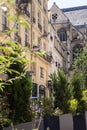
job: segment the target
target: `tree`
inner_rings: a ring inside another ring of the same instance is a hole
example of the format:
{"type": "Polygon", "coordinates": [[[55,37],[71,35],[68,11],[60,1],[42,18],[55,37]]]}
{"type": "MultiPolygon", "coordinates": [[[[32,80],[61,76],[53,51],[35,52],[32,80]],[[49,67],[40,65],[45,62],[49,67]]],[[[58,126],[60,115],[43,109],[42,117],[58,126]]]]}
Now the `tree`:
{"type": "Polygon", "coordinates": [[[81,51],[81,52],[77,54],[76,58],[74,59],[74,63],[73,64],[74,70],[75,72],[83,75],[83,77],[85,84],[84,83],[86,89],[87,87],[87,46],[85,46],[81,51]]]}
{"type": "Polygon", "coordinates": [[[77,113],[83,113],[85,109],[85,103],[83,99],[82,101],[83,96],[82,91],[83,93],[84,87],[83,75],[76,72],[76,74],[75,72],[72,78],[71,82],[73,89],[73,98],[77,100],[78,104],[78,106],[76,112],[77,113]]]}
{"type": "Polygon", "coordinates": [[[20,78],[21,79],[16,79],[10,86],[6,87],[5,91],[10,94],[7,95],[8,99],[9,105],[9,107],[11,111],[9,115],[9,118],[15,123],[25,122],[33,120],[32,119],[32,111],[29,109],[30,103],[29,99],[31,95],[32,84],[31,79],[29,75],[26,75],[20,78]]]}
{"type": "MultiPolygon", "coordinates": [[[[29,100],[31,94],[31,90],[32,86],[30,77],[27,74],[27,70],[26,66],[29,62],[29,61],[26,57],[26,51],[27,53],[29,52],[29,48],[22,47],[20,43],[15,41],[16,40],[12,40],[10,36],[11,36],[12,33],[18,32],[18,30],[16,30],[12,28],[13,29],[7,30],[6,30],[3,32],[2,32],[4,36],[3,38],[0,38],[0,100],[1,98],[0,103],[2,105],[0,111],[2,111],[1,115],[0,116],[3,119],[1,120],[0,118],[0,125],[2,122],[2,126],[4,121],[4,120],[7,121],[5,118],[9,118],[8,117],[14,122],[23,122],[31,120],[32,113],[29,108],[30,101],[29,100]],[[5,107],[6,107],[10,108],[10,113],[8,113],[5,115],[9,114],[9,116],[4,118],[3,113],[8,112],[7,109],[8,108],[3,109],[3,107],[2,103],[4,98],[8,100],[4,100],[5,107]],[[10,105],[5,105],[8,104],[10,105]]],[[[28,28],[29,30],[29,23],[24,19],[21,16],[18,12],[10,16],[10,15],[9,11],[6,16],[9,21],[14,22],[15,19],[15,24],[20,24],[20,25],[28,28]]],[[[13,0],[5,0],[4,2],[10,2],[9,3],[12,8],[12,4],[13,0]]],[[[4,4],[2,0],[0,2],[0,5],[4,4]]]]}
{"type": "Polygon", "coordinates": [[[59,109],[60,109],[65,113],[67,113],[69,110],[69,106],[68,102],[70,98],[70,91],[69,86],[67,80],[67,78],[63,71],[59,71],[57,74],[54,72],[51,77],[53,85],[54,97],[54,106],[55,108],[59,107],[59,109]]]}

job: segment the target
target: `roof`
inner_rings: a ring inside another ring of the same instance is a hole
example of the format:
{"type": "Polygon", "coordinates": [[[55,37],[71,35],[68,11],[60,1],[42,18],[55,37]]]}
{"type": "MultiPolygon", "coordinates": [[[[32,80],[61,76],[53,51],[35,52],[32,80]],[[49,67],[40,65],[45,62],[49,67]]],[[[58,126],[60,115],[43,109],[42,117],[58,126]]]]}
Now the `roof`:
{"type": "Polygon", "coordinates": [[[87,9],[87,6],[77,6],[79,7],[74,7],[66,8],[60,9],[64,12],[68,12],[78,10],[82,10],[87,9]]]}
{"type": "MultiPolygon", "coordinates": [[[[77,6],[79,7],[74,7],[61,9],[64,14],[68,17],[71,23],[75,26],[82,25],[87,24],[87,6],[77,6]]],[[[81,26],[81,27],[82,27],[83,26],[81,26]]]]}

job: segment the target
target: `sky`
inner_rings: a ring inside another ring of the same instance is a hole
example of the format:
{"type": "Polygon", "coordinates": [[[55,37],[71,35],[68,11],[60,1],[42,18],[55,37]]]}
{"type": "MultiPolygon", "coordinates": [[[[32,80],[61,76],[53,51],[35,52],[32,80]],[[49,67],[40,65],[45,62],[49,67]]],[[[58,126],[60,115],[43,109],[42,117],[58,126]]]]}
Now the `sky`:
{"type": "Polygon", "coordinates": [[[59,8],[64,8],[73,7],[80,6],[87,5],[87,0],[49,0],[48,2],[48,6],[49,10],[50,8],[54,2],[58,5],[59,8]]]}

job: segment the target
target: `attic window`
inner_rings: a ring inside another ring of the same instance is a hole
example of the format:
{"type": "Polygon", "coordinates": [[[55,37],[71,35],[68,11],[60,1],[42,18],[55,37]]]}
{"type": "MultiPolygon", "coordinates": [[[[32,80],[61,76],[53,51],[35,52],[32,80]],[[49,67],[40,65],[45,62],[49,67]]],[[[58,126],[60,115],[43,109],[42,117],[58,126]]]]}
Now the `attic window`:
{"type": "Polygon", "coordinates": [[[54,22],[56,21],[57,17],[58,17],[56,13],[54,13],[53,15],[52,13],[52,18],[54,22]]]}

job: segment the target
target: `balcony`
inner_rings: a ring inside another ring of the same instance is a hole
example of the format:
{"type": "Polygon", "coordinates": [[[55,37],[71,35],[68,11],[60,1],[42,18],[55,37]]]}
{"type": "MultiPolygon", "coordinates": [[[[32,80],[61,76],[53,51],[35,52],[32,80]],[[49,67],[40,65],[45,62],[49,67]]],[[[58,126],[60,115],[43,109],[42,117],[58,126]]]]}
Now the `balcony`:
{"type": "Polygon", "coordinates": [[[44,59],[50,63],[51,63],[53,58],[52,54],[45,54],[47,55],[43,57],[44,59]]]}
{"type": "Polygon", "coordinates": [[[17,34],[16,33],[14,40],[16,41],[14,42],[21,43],[21,37],[17,34]]]}
{"type": "Polygon", "coordinates": [[[40,23],[38,23],[38,27],[41,32],[42,32],[42,27],[40,23]]]}
{"type": "Polygon", "coordinates": [[[24,4],[29,2],[29,0],[15,0],[15,3],[19,5],[24,4]]]}
{"type": "Polygon", "coordinates": [[[33,46],[32,51],[35,52],[40,51],[40,49],[41,49],[39,45],[37,46],[33,46]]]}
{"type": "Polygon", "coordinates": [[[26,16],[30,17],[30,12],[27,10],[24,11],[24,12],[26,16]]]}
{"type": "Polygon", "coordinates": [[[29,0],[18,0],[20,1],[16,0],[16,2],[15,2],[17,7],[16,11],[19,12],[24,13],[24,10],[27,8],[29,0]]]}

